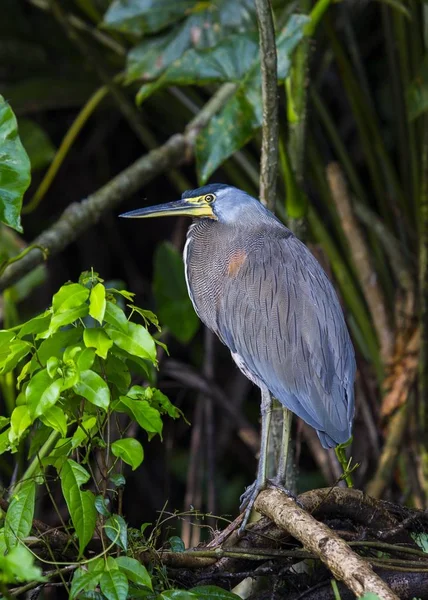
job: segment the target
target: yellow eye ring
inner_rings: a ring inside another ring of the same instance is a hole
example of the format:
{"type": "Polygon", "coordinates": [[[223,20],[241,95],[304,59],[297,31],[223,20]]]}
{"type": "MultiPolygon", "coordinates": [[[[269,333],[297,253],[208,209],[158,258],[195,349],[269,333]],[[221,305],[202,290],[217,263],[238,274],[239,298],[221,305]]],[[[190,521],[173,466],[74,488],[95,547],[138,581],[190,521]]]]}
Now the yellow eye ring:
{"type": "Polygon", "coordinates": [[[215,198],[215,195],[213,194],[207,194],[204,199],[207,203],[211,203],[214,202],[215,198]]]}

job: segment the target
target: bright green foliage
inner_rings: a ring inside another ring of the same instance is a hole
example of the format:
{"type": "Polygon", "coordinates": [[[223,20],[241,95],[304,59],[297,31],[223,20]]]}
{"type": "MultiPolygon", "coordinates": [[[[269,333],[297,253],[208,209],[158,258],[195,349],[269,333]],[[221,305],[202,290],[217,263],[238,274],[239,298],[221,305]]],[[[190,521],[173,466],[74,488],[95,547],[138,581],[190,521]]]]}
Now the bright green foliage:
{"type": "Polygon", "coordinates": [[[5,584],[21,582],[29,580],[34,581],[45,581],[40,568],[34,565],[34,557],[27,548],[22,545],[17,545],[7,554],[0,553],[0,582],[5,584]]]}
{"type": "MultiPolygon", "coordinates": [[[[92,451],[105,452],[104,460],[108,460],[112,485],[122,486],[126,483],[123,474],[112,472],[124,463],[136,469],[144,458],[144,447],[135,437],[115,439],[111,445],[105,430],[107,419],[113,424],[115,412],[134,420],[147,432],[149,438],[162,433],[162,415],[177,417],[181,414],[158,389],[137,385],[131,386],[131,370],[136,360],[143,371],[156,367],[156,344],[147,328],[152,322],[159,328],[156,316],[131,304],[131,315],[145,324],[132,323],[116,301],[119,296],[132,303],[133,293],[106,287],[96,273],[83,273],[79,282],[66,284],[54,295],[51,308],[12,330],[0,330],[0,374],[16,370],[18,394],[11,416],[0,418],[0,453],[16,451],[29,440],[30,466],[15,486],[0,537],[0,569],[4,565],[6,583],[40,577],[40,572],[24,554],[21,571],[14,565],[15,555],[28,552],[21,544],[31,534],[37,488],[36,483],[43,484],[45,467],[53,465],[57,471],[70,519],[70,531],[74,531],[79,558],[94,535],[97,519],[101,518],[106,538],[111,540],[113,546],[127,552],[127,523],[121,515],[111,513],[106,496],[94,494],[92,451]],[[7,557],[1,554],[8,549],[7,557]]],[[[123,556],[119,561],[111,558],[76,572],[72,583],[71,596],[100,587],[105,598],[127,598],[128,582],[151,589],[152,585],[147,570],[134,559],[123,556]]]]}
{"type": "Polygon", "coordinates": [[[115,514],[110,517],[106,522],[104,526],[105,533],[109,539],[115,543],[125,552],[127,551],[127,526],[125,520],[119,515],[115,514]]]}
{"type": "Polygon", "coordinates": [[[113,442],[111,447],[113,455],[120,458],[134,470],[141,464],[144,458],[144,453],[143,448],[139,441],[133,438],[127,438],[113,442]]]}
{"type": "MultiPolygon", "coordinates": [[[[249,25],[248,11],[237,3],[234,7],[238,19],[232,22],[233,35],[218,37],[204,43],[192,43],[192,39],[185,30],[181,39],[176,31],[173,39],[170,32],[164,38],[157,37],[143,43],[130,53],[128,73],[130,80],[136,79],[157,78],[155,82],[143,84],[136,98],[140,103],[161,88],[171,85],[202,85],[229,82],[235,82],[238,88],[219,113],[197,137],[196,155],[200,184],[205,183],[213,172],[229,157],[251,139],[262,123],[262,106],[259,49],[257,33],[249,25]],[[156,52],[156,58],[151,64],[162,65],[153,72],[147,61],[147,56],[156,52]],[[159,59],[159,53],[165,49],[165,62],[159,59]],[[244,32],[241,26],[247,24],[244,32]]],[[[278,81],[284,81],[289,74],[291,65],[290,56],[303,36],[309,18],[304,15],[293,15],[277,35],[278,70],[278,81]]],[[[196,29],[200,36],[208,28],[202,21],[196,29]]],[[[225,7],[221,6],[217,14],[220,19],[225,7]]]]}
{"type": "Polygon", "coordinates": [[[31,530],[34,512],[35,498],[35,482],[32,480],[27,480],[13,498],[10,504],[5,518],[4,533],[6,545],[9,551],[19,544],[20,540],[29,535],[31,530]]]}
{"type": "Polygon", "coordinates": [[[0,221],[22,233],[20,217],[23,196],[30,183],[31,178],[30,171],[30,162],[27,154],[19,138],[16,119],[11,108],[0,94],[0,221]]]}
{"type": "Polygon", "coordinates": [[[141,563],[134,559],[126,556],[121,556],[116,559],[116,562],[123,573],[127,576],[128,580],[136,584],[147,587],[152,590],[152,584],[151,579],[145,567],[141,563]]]}
{"type": "Polygon", "coordinates": [[[81,486],[89,480],[90,476],[88,472],[80,465],[71,459],[67,459],[63,464],[59,474],[61,481],[62,490],[73,524],[75,530],[79,540],[79,554],[82,554],[87,544],[91,539],[95,530],[96,519],[95,498],[93,493],[88,490],[82,491],[81,486]]]}

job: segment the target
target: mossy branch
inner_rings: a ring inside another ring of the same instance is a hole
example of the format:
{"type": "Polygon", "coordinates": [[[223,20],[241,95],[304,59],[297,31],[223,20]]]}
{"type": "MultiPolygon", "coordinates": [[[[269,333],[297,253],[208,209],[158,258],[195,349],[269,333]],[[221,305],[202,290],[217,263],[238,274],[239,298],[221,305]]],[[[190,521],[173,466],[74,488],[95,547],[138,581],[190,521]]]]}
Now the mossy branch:
{"type": "Polygon", "coordinates": [[[278,156],[279,134],[278,108],[277,71],[277,59],[275,35],[271,6],[269,0],[255,0],[260,38],[260,49],[262,84],[263,114],[260,180],[260,198],[263,204],[274,210],[275,204],[276,188],[278,173],[278,156]]]}
{"type": "Polygon", "coordinates": [[[116,208],[119,204],[161,173],[192,158],[196,137],[199,132],[219,110],[231,95],[236,87],[232,84],[224,84],[189,124],[184,133],[174,135],[162,146],[143,156],[97,191],[84,200],[72,204],[65,210],[56,223],[39,235],[33,242],[34,248],[19,261],[8,267],[0,280],[0,291],[9,287],[44,260],[44,254],[37,246],[42,247],[52,257],[78,238],[84,231],[97,222],[105,211],[116,208]]]}

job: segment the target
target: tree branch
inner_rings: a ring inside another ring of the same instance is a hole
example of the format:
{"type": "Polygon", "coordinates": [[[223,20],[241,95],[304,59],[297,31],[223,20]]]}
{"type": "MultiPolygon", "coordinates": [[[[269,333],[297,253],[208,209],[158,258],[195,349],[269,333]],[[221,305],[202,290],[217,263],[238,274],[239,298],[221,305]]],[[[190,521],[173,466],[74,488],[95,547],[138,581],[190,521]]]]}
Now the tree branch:
{"type": "MultiPolygon", "coordinates": [[[[68,206],[56,223],[42,233],[34,240],[33,245],[41,246],[51,255],[55,255],[76,239],[82,233],[99,220],[103,212],[114,208],[158,175],[167,169],[179,165],[192,158],[196,138],[199,132],[219,110],[235,90],[235,84],[224,84],[190,123],[183,134],[177,134],[173,136],[162,146],[143,156],[100,189],[92,194],[86,199],[68,206]]],[[[0,280],[0,292],[13,284],[36,266],[43,262],[44,256],[40,249],[34,248],[21,260],[8,267],[0,280]]]]}
{"type": "Polygon", "coordinates": [[[278,169],[278,146],[279,138],[277,82],[277,60],[275,36],[270,0],[255,0],[259,28],[263,108],[262,145],[261,152],[260,183],[260,198],[263,204],[274,210],[275,204],[276,188],[278,169]]]}
{"type": "Polygon", "coordinates": [[[261,491],[255,503],[255,509],[270,518],[279,527],[287,531],[302,543],[305,548],[321,559],[337,579],[344,582],[358,597],[370,592],[377,593],[382,600],[398,600],[398,598],[374,571],[366,561],[354,553],[345,541],[340,538],[329,527],[317,521],[294,501],[277,488],[261,491]]]}

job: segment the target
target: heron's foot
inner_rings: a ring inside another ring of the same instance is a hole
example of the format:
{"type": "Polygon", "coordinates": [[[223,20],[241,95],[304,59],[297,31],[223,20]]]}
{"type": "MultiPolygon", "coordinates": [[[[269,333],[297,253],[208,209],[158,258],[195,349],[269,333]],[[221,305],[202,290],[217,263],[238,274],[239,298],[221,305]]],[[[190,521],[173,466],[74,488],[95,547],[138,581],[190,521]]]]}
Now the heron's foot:
{"type": "Polygon", "coordinates": [[[260,481],[256,479],[256,481],[245,489],[244,493],[240,497],[241,504],[240,505],[240,511],[245,513],[244,514],[243,520],[239,528],[239,534],[243,533],[247,524],[256,499],[258,495],[262,490],[266,489],[268,484],[267,480],[260,481]]]}
{"type": "Polygon", "coordinates": [[[304,508],[303,504],[299,501],[297,496],[291,491],[284,487],[281,477],[281,481],[278,477],[276,477],[271,480],[268,480],[267,485],[268,483],[268,487],[275,487],[279,489],[284,493],[291,499],[295,501],[301,508],[304,508]]]}

